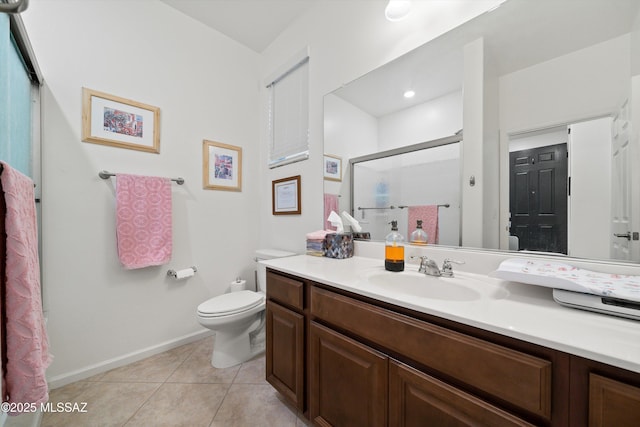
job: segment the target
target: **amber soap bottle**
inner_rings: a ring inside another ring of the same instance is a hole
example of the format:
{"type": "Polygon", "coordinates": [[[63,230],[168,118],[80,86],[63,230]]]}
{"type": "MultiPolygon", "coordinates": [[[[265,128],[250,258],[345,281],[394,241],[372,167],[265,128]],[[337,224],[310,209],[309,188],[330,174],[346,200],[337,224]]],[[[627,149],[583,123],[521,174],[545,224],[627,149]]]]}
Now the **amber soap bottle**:
{"type": "Polygon", "coordinates": [[[400,272],[404,270],[404,237],[398,232],[397,221],[395,220],[391,221],[392,226],[391,231],[386,237],[385,242],[385,269],[389,271],[400,272]]]}

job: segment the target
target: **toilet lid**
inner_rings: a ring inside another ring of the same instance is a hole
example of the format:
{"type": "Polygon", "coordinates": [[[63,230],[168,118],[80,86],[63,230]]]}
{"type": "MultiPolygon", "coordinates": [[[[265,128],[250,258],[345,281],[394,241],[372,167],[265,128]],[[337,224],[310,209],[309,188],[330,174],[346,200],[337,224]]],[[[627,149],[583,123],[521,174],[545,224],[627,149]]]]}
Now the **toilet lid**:
{"type": "Polygon", "coordinates": [[[199,305],[197,310],[200,315],[210,317],[220,316],[233,314],[247,310],[256,306],[264,301],[264,295],[260,293],[247,290],[243,291],[228,293],[210,299],[199,305]]]}

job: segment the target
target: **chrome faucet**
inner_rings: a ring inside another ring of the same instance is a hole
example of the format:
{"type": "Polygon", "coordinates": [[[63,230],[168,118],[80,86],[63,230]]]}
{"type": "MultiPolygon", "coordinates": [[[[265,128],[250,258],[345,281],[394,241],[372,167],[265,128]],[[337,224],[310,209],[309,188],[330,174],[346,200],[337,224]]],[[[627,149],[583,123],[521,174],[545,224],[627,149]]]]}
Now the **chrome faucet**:
{"type": "Polygon", "coordinates": [[[434,260],[431,259],[426,256],[422,256],[416,257],[412,256],[411,259],[416,258],[420,259],[420,263],[418,271],[419,273],[423,273],[427,275],[438,277],[454,277],[452,263],[457,264],[464,264],[464,261],[460,261],[449,259],[448,258],[444,260],[442,270],[438,267],[434,260]]]}
{"type": "MultiPolygon", "coordinates": [[[[419,256],[420,262],[418,273],[423,273],[427,275],[434,276],[441,276],[442,274],[435,261],[431,259],[426,256],[419,256]]],[[[416,257],[411,257],[414,258],[416,257]]]]}

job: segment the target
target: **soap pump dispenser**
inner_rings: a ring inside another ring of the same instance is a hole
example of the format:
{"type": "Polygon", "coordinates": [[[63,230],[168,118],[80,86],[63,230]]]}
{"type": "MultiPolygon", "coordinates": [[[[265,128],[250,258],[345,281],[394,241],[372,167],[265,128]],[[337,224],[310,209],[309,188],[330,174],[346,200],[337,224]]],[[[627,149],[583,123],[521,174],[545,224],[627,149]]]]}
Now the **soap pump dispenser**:
{"type": "Polygon", "coordinates": [[[397,221],[393,220],[391,223],[391,232],[386,236],[385,243],[385,269],[389,271],[400,272],[404,270],[404,237],[398,232],[397,221]]]}
{"type": "Polygon", "coordinates": [[[426,245],[428,241],[428,237],[427,233],[423,230],[422,226],[423,220],[417,220],[417,225],[415,230],[411,233],[410,238],[410,243],[417,245],[426,245]]]}

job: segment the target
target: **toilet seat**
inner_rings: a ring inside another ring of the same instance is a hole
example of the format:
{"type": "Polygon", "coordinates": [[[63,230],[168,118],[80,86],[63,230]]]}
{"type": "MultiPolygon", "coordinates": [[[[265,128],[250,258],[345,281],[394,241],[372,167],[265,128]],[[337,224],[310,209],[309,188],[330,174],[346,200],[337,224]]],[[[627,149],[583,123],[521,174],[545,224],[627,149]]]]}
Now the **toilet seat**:
{"type": "Polygon", "coordinates": [[[198,315],[204,317],[217,317],[226,316],[246,311],[264,302],[264,294],[247,290],[229,293],[214,297],[204,302],[198,306],[197,311],[198,315]]]}

